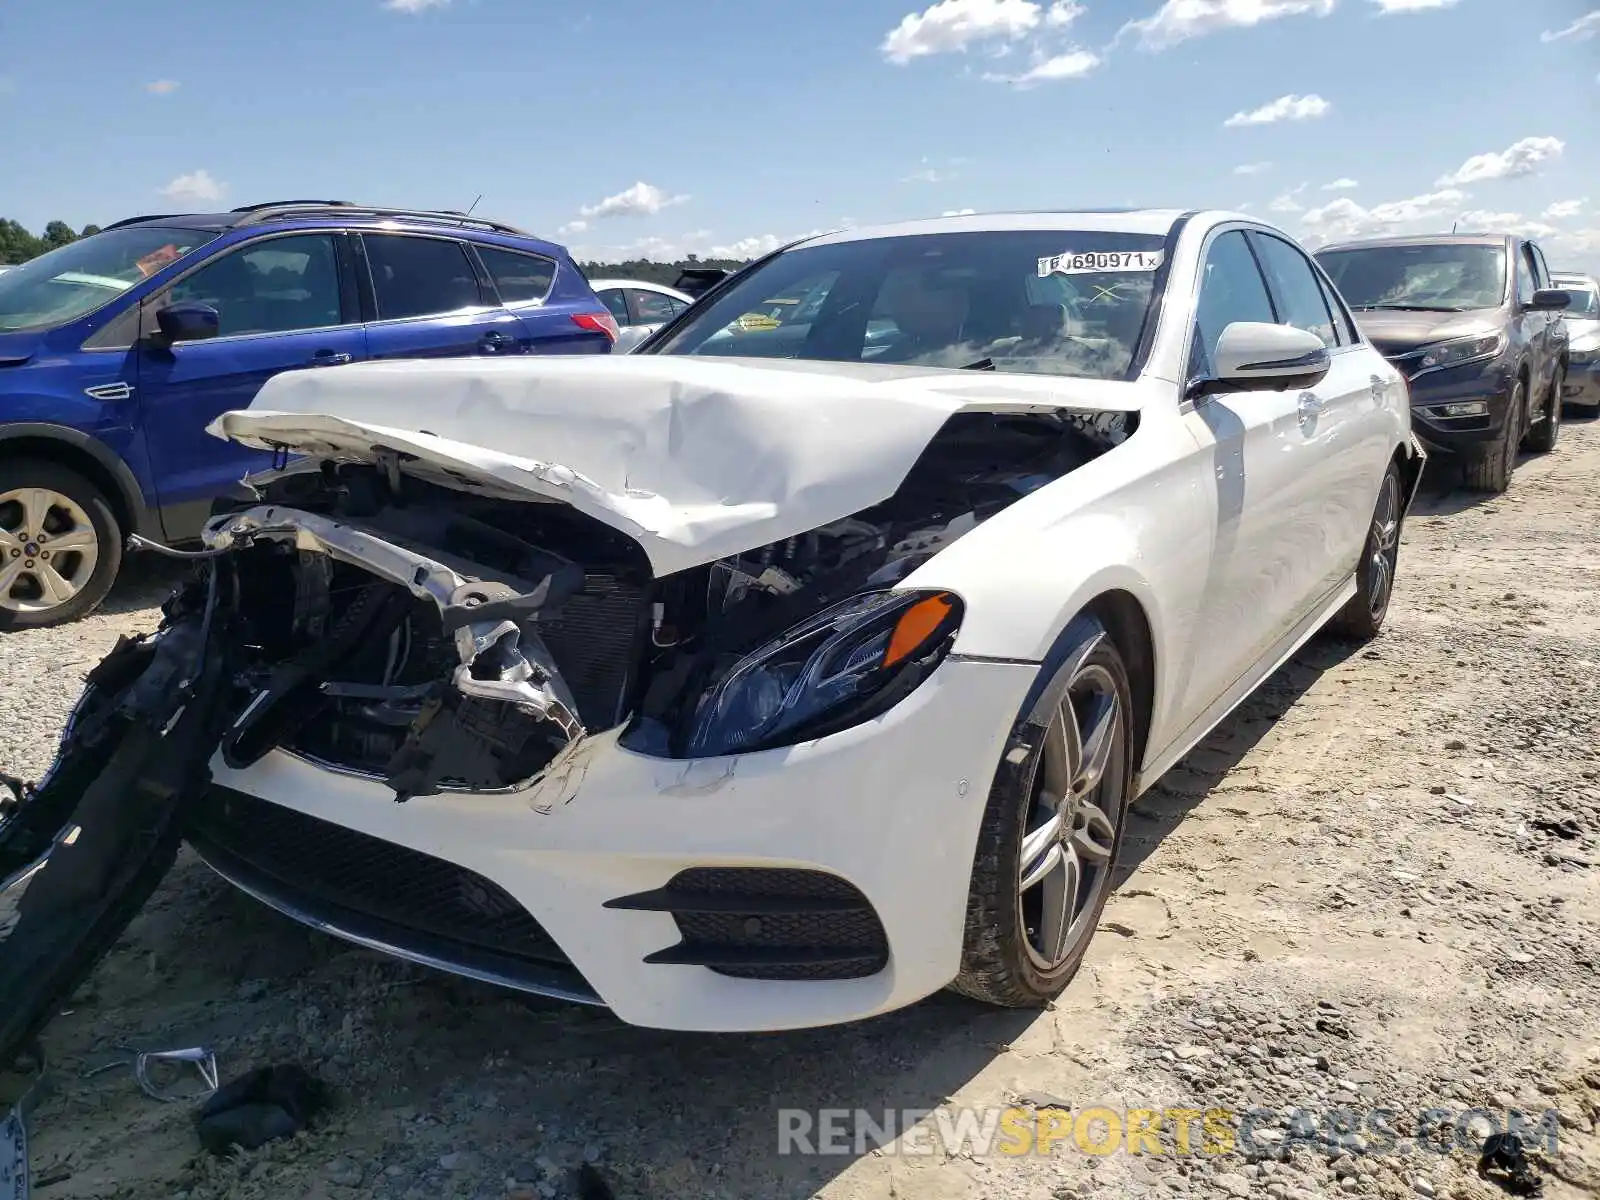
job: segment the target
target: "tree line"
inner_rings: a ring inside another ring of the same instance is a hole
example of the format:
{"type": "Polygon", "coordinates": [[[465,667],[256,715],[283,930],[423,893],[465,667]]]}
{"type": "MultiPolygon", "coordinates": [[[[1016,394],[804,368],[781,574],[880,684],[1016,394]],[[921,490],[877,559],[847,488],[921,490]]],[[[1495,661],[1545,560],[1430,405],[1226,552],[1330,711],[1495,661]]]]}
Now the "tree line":
{"type": "Polygon", "coordinates": [[[91,224],[76,232],[67,223],[58,220],[49,222],[41,235],[36,236],[15,220],[0,218],[0,265],[15,265],[100,231],[100,226],[91,224]]]}
{"type": "MultiPolygon", "coordinates": [[[[63,221],[50,221],[41,235],[34,235],[16,220],[0,218],[0,265],[15,265],[100,231],[99,225],[90,224],[77,231],[63,221]]],[[[623,278],[672,285],[685,268],[735,269],[745,264],[742,260],[720,259],[701,259],[691,254],[681,261],[667,262],[639,259],[618,263],[582,263],[581,268],[589,278],[623,278]]]]}

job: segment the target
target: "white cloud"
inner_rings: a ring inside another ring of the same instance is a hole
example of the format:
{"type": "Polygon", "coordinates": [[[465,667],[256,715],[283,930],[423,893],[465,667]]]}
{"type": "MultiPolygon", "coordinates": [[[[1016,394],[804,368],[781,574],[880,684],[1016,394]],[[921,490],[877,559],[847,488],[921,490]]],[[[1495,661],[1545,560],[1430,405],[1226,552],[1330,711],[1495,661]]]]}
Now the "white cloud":
{"type": "Polygon", "coordinates": [[[1241,176],[1250,176],[1264,173],[1270,169],[1272,165],[1270,162],[1254,162],[1237,165],[1233,170],[1233,174],[1241,176]]]}
{"type": "Polygon", "coordinates": [[[1586,40],[1600,33],[1600,9],[1596,9],[1578,18],[1565,27],[1555,31],[1544,31],[1541,35],[1541,41],[1547,43],[1569,38],[1576,40],[1586,40]]]}
{"type": "Polygon", "coordinates": [[[1459,214],[1456,219],[1460,232],[1505,232],[1533,238],[1545,238],[1559,231],[1547,224],[1529,220],[1518,212],[1497,212],[1481,210],[1471,210],[1459,214]]]}
{"type": "Polygon", "coordinates": [[[161,79],[145,84],[145,91],[155,95],[168,95],[176,91],[181,86],[177,80],[161,79]]]}
{"type": "Polygon", "coordinates": [[[1273,198],[1268,205],[1270,211],[1280,213],[1294,213],[1302,211],[1304,207],[1300,202],[1299,198],[1310,185],[1302,183],[1296,187],[1286,191],[1273,198]]]}
{"type": "Polygon", "coordinates": [[[575,219],[560,226],[557,230],[558,235],[566,236],[571,234],[584,232],[589,228],[587,220],[575,219]]]}
{"type": "Polygon", "coordinates": [[[1473,156],[1454,172],[1438,179],[1435,186],[1448,187],[1494,180],[1517,178],[1535,174],[1544,163],[1561,155],[1566,147],[1560,139],[1549,136],[1525,137],[1501,152],[1490,152],[1473,156]]]}
{"type": "Polygon", "coordinates": [[[943,217],[956,217],[976,214],[973,208],[961,208],[963,209],[946,210],[940,214],[943,217]]]}
{"type": "Polygon", "coordinates": [[[1323,185],[1320,190],[1329,191],[1354,190],[1360,186],[1357,180],[1347,177],[1341,177],[1323,185]]]}
{"type": "MultiPolygon", "coordinates": [[[[901,66],[921,57],[964,51],[970,46],[986,42],[1012,42],[1037,29],[1044,18],[1041,5],[1030,0],[940,0],[919,13],[908,13],[884,38],[879,48],[887,60],[901,66]]],[[[1064,14],[1073,7],[1057,5],[1064,14]]]]}
{"type": "Polygon", "coordinates": [[[1371,0],[1378,6],[1381,15],[1437,10],[1452,7],[1460,0],[1371,0]]]}
{"type": "Polygon", "coordinates": [[[204,169],[199,169],[191,173],[178,176],[160,190],[162,195],[176,202],[187,204],[205,204],[221,202],[227,190],[227,184],[217,181],[204,169]]]}
{"type": "Polygon", "coordinates": [[[691,198],[686,194],[669,194],[649,183],[640,181],[623,191],[607,197],[597,204],[580,208],[580,217],[595,219],[648,216],[655,215],[665,208],[685,203],[691,198]]]}
{"type": "Polygon", "coordinates": [[[1137,36],[1142,47],[1148,50],[1164,49],[1189,39],[1231,28],[1249,27],[1288,16],[1308,14],[1325,17],[1334,11],[1336,0],[1166,0],[1152,17],[1127,23],[1117,35],[1118,39],[1130,32],[1137,36]]]}
{"type": "Polygon", "coordinates": [[[1344,196],[1305,212],[1301,220],[1315,240],[1336,240],[1386,232],[1409,232],[1404,227],[1423,222],[1437,223],[1439,219],[1458,210],[1468,194],[1449,187],[1435,192],[1380,204],[1367,208],[1344,196]]]}
{"type": "Polygon", "coordinates": [[[1587,196],[1585,198],[1562,201],[1552,203],[1543,211],[1542,216],[1548,220],[1562,220],[1569,219],[1579,214],[1587,200],[1587,196]]]}
{"type": "Polygon", "coordinates": [[[383,7],[388,10],[410,14],[418,13],[429,9],[447,7],[452,0],[383,0],[383,7]]]}
{"type": "Polygon", "coordinates": [[[1315,93],[1304,96],[1287,94],[1253,110],[1237,112],[1223,123],[1225,127],[1253,126],[1288,121],[1296,121],[1319,118],[1331,110],[1331,104],[1315,93]]]}
{"type": "Polygon", "coordinates": [[[1043,83],[1079,77],[1095,69],[1101,62],[1099,56],[1088,50],[1079,49],[1041,59],[1026,71],[1015,74],[986,73],[982,78],[991,82],[1000,82],[1024,89],[1043,83]]]}

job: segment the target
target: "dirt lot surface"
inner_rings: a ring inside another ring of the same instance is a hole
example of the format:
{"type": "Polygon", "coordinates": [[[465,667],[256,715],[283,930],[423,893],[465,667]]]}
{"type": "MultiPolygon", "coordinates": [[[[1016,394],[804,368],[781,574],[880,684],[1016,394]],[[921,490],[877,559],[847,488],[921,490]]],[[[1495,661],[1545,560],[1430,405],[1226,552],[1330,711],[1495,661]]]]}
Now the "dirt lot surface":
{"type": "MultiPolygon", "coordinates": [[[[1129,833],[1122,880],[1082,974],[1050,1013],[993,1013],[945,996],[883,1019],[841,1029],[767,1037],[680,1036],[627,1028],[601,1012],[535,1003],[398,964],[299,928],[236,894],[188,857],[47,1035],[54,1085],[32,1118],[38,1198],[546,1197],[577,1195],[569,1172],[592,1159],[620,1198],[1213,1196],[1503,1196],[1465,1151],[1442,1155],[1414,1147],[1418,1116],[1427,1109],[1557,1112],[1558,1145],[1542,1166],[1548,1198],[1600,1194],[1600,720],[1600,424],[1569,424],[1556,454],[1523,462],[1509,495],[1483,502],[1437,471],[1404,540],[1399,591],[1385,635],[1363,651],[1316,641],[1140,802],[1129,833]],[[1253,1149],[1219,1154],[1088,1154],[1069,1137],[1052,1155],[777,1154],[779,1109],[1000,1109],[1023,1095],[1031,1106],[1269,1109],[1253,1149]],[[338,1087],[342,1107],[321,1129],[230,1162],[200,1156],[186,1106],[145,1099],[120,1061],[126,1050],[214,1045],[226,1078],[265,1062],[299,1061],[338,1087]],[[1342,1150],[1298,1143],[1280,1119],[1293,1107],[1356,1109],[1363,1137],[1342,1150]],[[1370,1108],[1393,1110],[1394,1147],[1366,1119],[1370,1108]]],[[[0,766],[38,773],[82,675],[124,631],[146,628],[169,577],[145,568],[99,616],[69,628],[0,639],[0,766]]]]}

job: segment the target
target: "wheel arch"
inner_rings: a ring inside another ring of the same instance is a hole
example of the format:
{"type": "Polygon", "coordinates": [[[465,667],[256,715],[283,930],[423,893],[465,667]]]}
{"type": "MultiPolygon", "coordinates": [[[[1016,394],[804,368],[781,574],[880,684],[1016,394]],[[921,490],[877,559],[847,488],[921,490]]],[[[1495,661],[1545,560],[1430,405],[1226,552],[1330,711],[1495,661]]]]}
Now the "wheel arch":
{"type": "Polygon", "coordinates": [[[80,473],[104,493],[123,533],[150,534],[151,514],[135,476],[126,463],[101,441],[79,430],[45,423],[23,422],[0,426],[0,459],[19,458],[30,461],[47,461],[80,473]]]}

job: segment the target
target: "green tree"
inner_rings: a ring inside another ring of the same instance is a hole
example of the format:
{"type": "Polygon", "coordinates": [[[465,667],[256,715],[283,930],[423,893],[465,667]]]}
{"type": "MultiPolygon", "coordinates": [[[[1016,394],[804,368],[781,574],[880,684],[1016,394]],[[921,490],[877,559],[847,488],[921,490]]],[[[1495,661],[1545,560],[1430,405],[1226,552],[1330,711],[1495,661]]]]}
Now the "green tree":
{"type": "Polygon", "coordinates": [[[96,224],[87,224],[82,230],[79,236],[85,238],[92,236],[101,232],[101,227],[96,224]]]}
{"type": "Polygon", "coordinates": [[[43,237],[44,246],[46,250],[55,249],[77,240],[77,235],[70,226],[64,222],[57,220],[48,223],[45,229],[43,237]]]}

